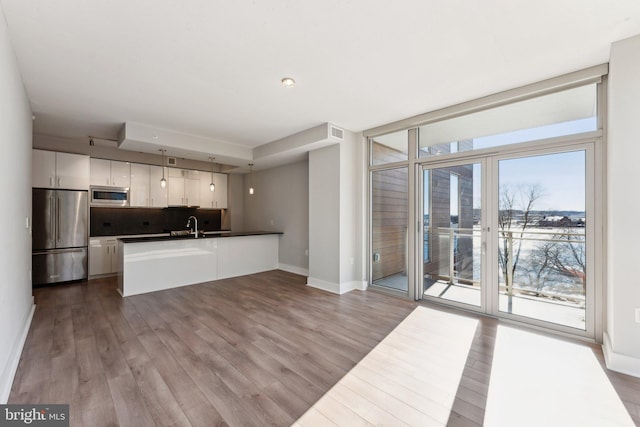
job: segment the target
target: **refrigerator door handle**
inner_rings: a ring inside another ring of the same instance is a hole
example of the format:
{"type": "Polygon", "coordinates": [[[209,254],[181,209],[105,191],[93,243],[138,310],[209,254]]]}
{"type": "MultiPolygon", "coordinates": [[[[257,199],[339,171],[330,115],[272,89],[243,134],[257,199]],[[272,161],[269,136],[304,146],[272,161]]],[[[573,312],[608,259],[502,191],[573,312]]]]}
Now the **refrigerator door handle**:
{"type": "Polygon", "coordinates": [[[62,198],[58,197],[57,204],[57,213],[56,217],[57,219],[56,230],[57,242],[60,242],[60,216],[61,214],[60,209],[61,203],[61,199],[62,198]]]}
{"type": "Polygon", "coordinates": [[[54,237],[55,229],[55,206],[54,201],[55,203],[55,199],[52,195],[50,198],[50,231],[49,235],[54,237]]]}

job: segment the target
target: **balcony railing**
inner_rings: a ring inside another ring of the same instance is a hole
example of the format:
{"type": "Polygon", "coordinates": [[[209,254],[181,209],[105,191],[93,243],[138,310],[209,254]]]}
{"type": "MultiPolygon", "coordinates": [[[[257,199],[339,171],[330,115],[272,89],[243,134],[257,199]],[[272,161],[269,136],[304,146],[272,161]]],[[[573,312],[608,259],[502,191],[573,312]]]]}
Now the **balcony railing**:
{"type": "MultiPolygon", "coordinates": [[[[584,306],[585,294],[585,239],[584,228],[540,228],[499,230],[499,285],[500,293],[510,296],[516,295],[540,298],[552,302],[565,302],[584,306]]],[[[478,228],[424,227],[425,274],[437,280],[444,280],[451,284],[469,285],[476,288],[480,287],[480,262],[482,230],[478,228]],[[430,264],[439,264],[431,271],[427,268],[430,264]],[[470,240],[464,245],[460,245],[466,240],[470,240]],[[460,267],[464,264],[464,272],[460,267]],[[464,246],[462,252],[459,246],[464,246]]]]}

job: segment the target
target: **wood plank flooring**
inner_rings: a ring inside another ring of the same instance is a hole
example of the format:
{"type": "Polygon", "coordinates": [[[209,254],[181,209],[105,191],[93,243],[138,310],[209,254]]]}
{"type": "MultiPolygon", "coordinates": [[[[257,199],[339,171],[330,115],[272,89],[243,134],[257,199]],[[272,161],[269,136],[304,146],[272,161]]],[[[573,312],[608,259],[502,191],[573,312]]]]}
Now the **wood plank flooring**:
{"type": "MultiPolygon", "coordinates": [[[[71,426],[142,426],[291,425],[319,400],[420,304],[372,292],[355,291],[339,296],[306,287],[304,277],[280,271],[258,274],[126,298],[118,296],[114,278],[34,290],[37,307],[8,403],[70,403],[71,426]]],[[[439,308],[435,309],[478,321],[447,423],[453,426],[478,426],[484,420],[498,320],[439,308]]],[[[640,379],[605,371],[636,424],[640,426],[640,379]]],[[[347,400],[350,387],[363,387],[355,379],[338,398],[347,400]]],[[[362,403],[386,418],[388,414],[365,399],[362,403]]],[[[598,346],[588,346],[602,364],[602,353],[598,346]]],[[[367,368],[366,375],[376,375],[375,359],[367,368]]],[[[442,421],[446,414],[434,413],[442,421]]]]}

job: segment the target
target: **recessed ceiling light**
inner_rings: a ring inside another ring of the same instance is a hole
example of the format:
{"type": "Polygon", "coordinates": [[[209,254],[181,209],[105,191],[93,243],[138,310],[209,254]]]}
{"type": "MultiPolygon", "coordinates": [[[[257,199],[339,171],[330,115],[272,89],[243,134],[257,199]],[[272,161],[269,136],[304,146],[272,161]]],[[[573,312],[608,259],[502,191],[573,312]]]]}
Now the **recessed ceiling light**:
{"type": "Polygon", "coordinates": [[[286,77],[281,80],[283,86],[289,88],[294,86],[295,85],[295,81],[294,79],[289,77],[286,77]]]}

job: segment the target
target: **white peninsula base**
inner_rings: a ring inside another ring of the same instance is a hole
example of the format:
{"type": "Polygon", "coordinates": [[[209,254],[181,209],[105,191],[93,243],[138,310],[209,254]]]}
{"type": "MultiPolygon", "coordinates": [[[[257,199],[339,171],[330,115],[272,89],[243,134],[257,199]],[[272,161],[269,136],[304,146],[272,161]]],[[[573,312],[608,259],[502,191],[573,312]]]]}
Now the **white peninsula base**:
{"type": "Polygon", "coordinates": [[[276,269],[278,264],[279,233],[275,234],[241,235],[219,237],[210,235],[204,238],[175,239],[177,238],[151,239],[144,238],[119,240],[120,252],[118,279],[118,289],[123,297],[172,288],[276,269]]]}

